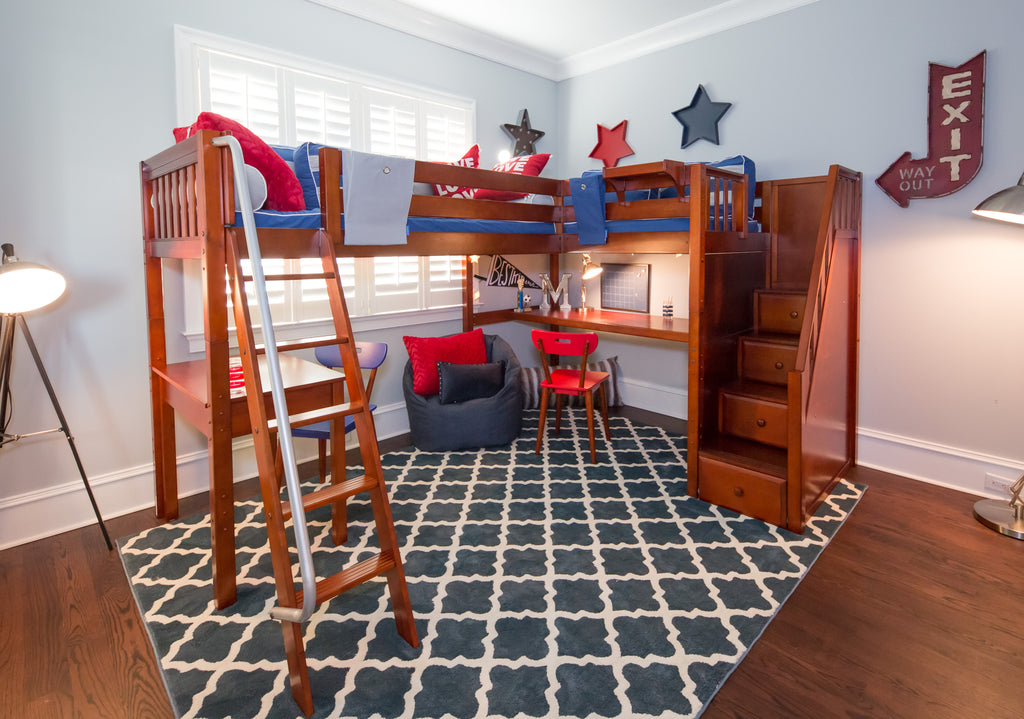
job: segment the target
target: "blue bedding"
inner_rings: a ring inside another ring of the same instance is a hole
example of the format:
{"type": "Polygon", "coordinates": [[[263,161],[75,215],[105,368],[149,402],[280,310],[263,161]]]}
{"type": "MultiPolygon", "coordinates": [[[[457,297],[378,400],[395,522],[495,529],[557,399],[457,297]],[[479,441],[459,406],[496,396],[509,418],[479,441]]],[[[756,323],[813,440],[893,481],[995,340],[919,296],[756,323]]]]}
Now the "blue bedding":
{"type": "MultiPolygon", "coordinates": [[[[317,229],[321,227],[321,216],[319,204],[319,177],[317,154],[320,146],[314,143],[306,143],[298,148],[273,147],[279,154],[291,163],[302,186],[308,209],[300,212],[286,212],[270,210],[258,210],[254,213],[256,226],[262,228],[317,229]]],[[[592,186],[588,202],[593,206],[584,220],[586,227],[582,228],[575,222],[565,224],[564,231],[569,234],[580,234],[580,243],[602,244],[604,233],[654,232],[684,232],[689,230],[689,217],[605,221],[603,215],[604,207],[596,187],[592,186]]],[[[520,221],[425,217],[410,216],[408,220],[408,231],[522,234],[555,234],[555,223],[520,221]]],[[[747,174],[752,188],[755,181],[754,164],[749,158],[739,155],[710,165],[734,168],[747,174]]],[[[651,190],[628,191],[625,197],[627,201],[676,196],[674,187],[651,190]]],[[[749,219],[748,231],[760,231],[760,224],[749,219]]],[[[615,193],[605,193],[604,202],[614,202],[618,199],[615,193]]],[[[235,226],[242,226],[241,213],[236,213],[235,226]]],[[[752,219],[754,199],[751,192],[749,214],[752,219]]],[[[574,197],[565,197],[565,205],[574,205],[574,197]]],[[[581,193],[577,190],[576,199],[581,199],[581,193]]]]}

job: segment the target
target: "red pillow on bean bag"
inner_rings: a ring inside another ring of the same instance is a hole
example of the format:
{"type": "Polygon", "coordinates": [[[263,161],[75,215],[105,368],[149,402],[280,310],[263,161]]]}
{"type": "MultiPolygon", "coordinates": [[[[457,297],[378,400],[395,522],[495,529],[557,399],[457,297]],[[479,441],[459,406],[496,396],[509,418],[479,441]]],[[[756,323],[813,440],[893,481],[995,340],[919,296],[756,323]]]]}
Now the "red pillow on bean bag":
{"type": "MultiPolygon", "coordinates": [[[[515,157],[504,163],[500,163],[492,168],[493,171],[533,176],[539,176],[549,159],[551,154],[535,154],[515,157]]],[[[503,201],[516,200],[526,197],[526,193],[478,188],[474,195],[475,199],[499,200],[503,201]]]]}
{"type": "Polygon", "coordinates": [[[413,388],[416,393],[425,396],[436,395],[440,392],[438,362],[448,362],[454,364],[480,364],[488,362],[482,327],[472,331],[445,337],[436,337],[424,338],[405,336],[403,338],[413,370],[413,388]]]}
{"type": "Polygon", "coordinates": [[[194,134],[197,130],[208,129],[231,132],[241,146],[245,163],[254,167],[263,175],[267,185],[267,198],[265,204],[266,209],[285,211],[298,211],[306,209],[301,186],[295,174],[283,159],[264,141],[238,122],[211,112],[201,112],[194,124],[188,127],[174,128],[173,133],[177,143],[194,134]]]}

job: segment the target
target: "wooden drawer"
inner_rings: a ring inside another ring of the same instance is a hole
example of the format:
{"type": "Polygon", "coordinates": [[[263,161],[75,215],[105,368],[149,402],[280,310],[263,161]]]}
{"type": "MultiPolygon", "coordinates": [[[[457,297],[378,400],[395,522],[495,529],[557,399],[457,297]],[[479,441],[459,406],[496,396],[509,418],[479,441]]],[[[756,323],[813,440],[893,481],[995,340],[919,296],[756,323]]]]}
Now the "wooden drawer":
{"type": "Polygon", "coordinates": [[[785,344],[759,339],[745,337],[740,340],[740,375],[742,379],[779,385],[787,385],[787,374],[794,368],[797,351],[795,344],[785,344]]]}
{"type": "Polygon", "coordinates": [[[699,460],[699,484],[698,497],[703,500],[776,525],[786,526],[786,483],[783,478],[772,476],[702,456],[699,460]]]}
{"type": "Polygon", "coordinates": [[[719,417],[719,432],[783,448],[787,448],[787,406],[783,403],[724,391],[720,394],[719,417]]]}
{"type": "Polygon", "coordinates": [[[774,332],[792,334],[799,334],[802,326],[805,302],[805,295],[798,293],[772,292],[757,292],[757,329],[761,332],[774,332]]]}

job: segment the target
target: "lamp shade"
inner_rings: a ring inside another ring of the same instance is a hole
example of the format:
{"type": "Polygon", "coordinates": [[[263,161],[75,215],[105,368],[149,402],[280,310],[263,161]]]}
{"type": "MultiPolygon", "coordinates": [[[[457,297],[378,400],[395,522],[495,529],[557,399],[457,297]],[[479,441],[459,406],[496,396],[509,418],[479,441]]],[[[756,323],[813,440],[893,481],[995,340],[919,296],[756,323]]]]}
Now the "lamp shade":
{"type": "Polygon", "coordinates": [[[583,254],[583,263],[582,280],[588,280],[600,275],[603,271],[604,268],[592,262],[589,254],[583,254]]]}
{"type": "Polygon", "coordinates": [[[62,275],[42,265],[21,261],[5,251],[3,263],[0,267],[0,314],[18,314],[41,308],[53,302],[62,295],[66,287],[66,282],[62,275]]]}
{"type": "Polygon", "coordinates": [[[986,199],[973,210],[974,214],[992,219],[1020,224],[1024,224],[1024,174],[1018,184],[1000,191],[986,199]]]}

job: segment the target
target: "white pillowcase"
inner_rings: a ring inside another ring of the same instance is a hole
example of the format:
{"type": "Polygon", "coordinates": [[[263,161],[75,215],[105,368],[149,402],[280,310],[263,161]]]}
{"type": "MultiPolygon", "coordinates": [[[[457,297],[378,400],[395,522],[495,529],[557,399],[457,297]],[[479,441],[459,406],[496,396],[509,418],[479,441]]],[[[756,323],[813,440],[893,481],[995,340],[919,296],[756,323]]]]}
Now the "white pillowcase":
{"type": "MultiPolygon", "coordinates": [[[[267,198],[267,184],[265,179],[258,169],[250,165],[244,165],[245,177],[251,204],[254,211],[261,209],[267,198]]],[[[240,209],[236,183],[236,193],[235,197],[236,209],[240,209]]]]}

